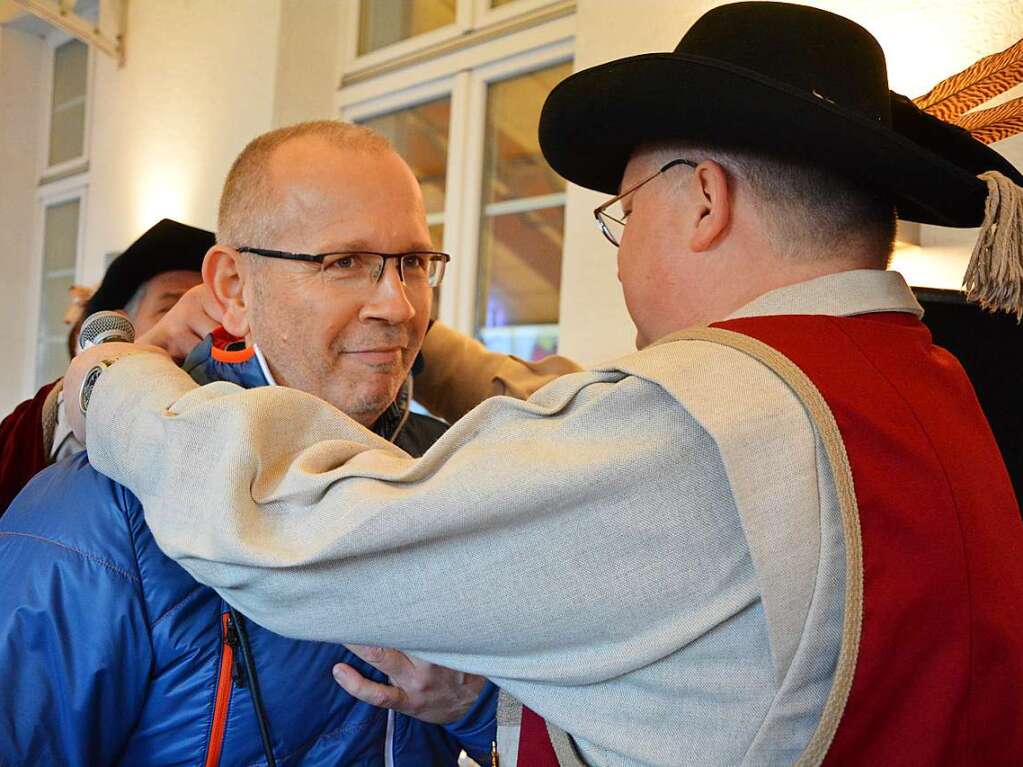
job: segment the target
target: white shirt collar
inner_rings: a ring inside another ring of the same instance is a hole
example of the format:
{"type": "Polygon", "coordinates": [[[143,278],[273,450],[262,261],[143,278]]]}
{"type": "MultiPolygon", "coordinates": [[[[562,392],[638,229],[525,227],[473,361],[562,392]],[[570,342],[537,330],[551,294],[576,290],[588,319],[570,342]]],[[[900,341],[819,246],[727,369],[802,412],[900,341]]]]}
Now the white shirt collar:
{"type": "Polygon", "coordinates": [[[258,344],[253,344],[254,352],[262,372],[268,385],[275,386],[277,385],[264,356],[258,344]]]}

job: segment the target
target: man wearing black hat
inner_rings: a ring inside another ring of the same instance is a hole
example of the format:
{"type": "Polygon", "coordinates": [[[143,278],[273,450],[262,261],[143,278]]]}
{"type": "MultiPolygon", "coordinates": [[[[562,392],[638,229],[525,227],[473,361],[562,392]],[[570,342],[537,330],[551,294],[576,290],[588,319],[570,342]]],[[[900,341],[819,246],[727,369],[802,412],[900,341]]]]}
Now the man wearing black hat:
{"type": "MultiPolygon", "coordinates": [[[[190,288],[200,283],[203,257],[214,241],[213,233],[169,219],[162,219],[137,239],[110,264],[99,287],[86,303],[81,318],[99,311],[122,310],[131,318],[140,341],[165,347],[174,357],[182,358],[213,326],[201,310],[183,313],[181,321],[173,321],[151,333],[157,323],[190,288]]],[[[62,380],[41,388],[33,398],[22,403],[0,423],[0,515],[32,476],[51,462],[80,450],[81,446],[69,429],[62,409],[63,393],[62,380]]],[[[76,347],[79,321],[71,333],[70,346],[76,347]]]]}
{"type": "MultiPolygon", "coordinates": [[[[500,706],[498,744],[502,765],[579,764],[1018,764],[1023,762],[1023,716],[1015,700],[1023,680],[1023,527],[1003,462],[965,374],[950,355],[932,346],[912,293],[899,275],[886,271],[896,218],[983,229],[967,278],[968,293],[990,308],[1023,313],[1023,177],[997,154],[888,91],[882,50],[866,30],[834,14],[784,3],[741,3],[710,10],[672,52],[633,57],[577,73],[553,90],[541,116],[541,143],[550,165],[571,180],[616,196],[595,212],[606,237],[619,248],[619,274],[641,351],[595,369],[559,378],[522,401],[496,397],[473,409],[418,461],[379,443],[328,405],[281,390],[199,389],[159,356],[118,348],[96,383],[87,419],[93,464],[141,496],[153,534],[168,554],[264,626],[307,638],[387,644],[452,667],[487,675],[528,707],[500,706]],[[197,444],[236,444],[244,446],[226,461],[197,444]],[[186,476],[175,468],[187,454],[211,470],[186,476]]],[[[467,340],[448,339],[475,380],[475,400],[492,391],[530,394],[530,372],[512,360],[486,357],[467,340]]],[[[77,381],[97,360],[76,363],[77,381]]]]}

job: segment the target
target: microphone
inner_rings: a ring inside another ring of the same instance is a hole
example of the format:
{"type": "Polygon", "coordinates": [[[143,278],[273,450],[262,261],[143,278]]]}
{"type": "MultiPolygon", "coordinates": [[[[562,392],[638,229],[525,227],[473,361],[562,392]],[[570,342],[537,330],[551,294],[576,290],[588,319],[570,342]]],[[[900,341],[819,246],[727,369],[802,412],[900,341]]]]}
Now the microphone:
{"type": "Polygon", "coordinates": [[[111,311],[101,311],[90,315],[84,321],[79,332],[78,343],[79,353],[98,344],[113,342],[133,343],[135,339],[135,329],[131,320],[125,315],[119,312],[111,311]]]}

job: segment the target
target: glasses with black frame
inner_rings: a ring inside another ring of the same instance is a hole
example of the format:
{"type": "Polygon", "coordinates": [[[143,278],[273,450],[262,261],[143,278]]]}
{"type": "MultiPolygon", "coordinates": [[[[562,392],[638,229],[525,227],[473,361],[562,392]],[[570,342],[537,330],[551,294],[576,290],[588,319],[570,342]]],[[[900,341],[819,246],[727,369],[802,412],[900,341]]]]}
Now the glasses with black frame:
{"type": "Polygon", "coordinates": [[[334,282],[355,287],[370,287],[381,280],[388,260],[394,259],[401,283],[410,287],[436,287],[441,284],[450,255],[442,252],[426,251],[413,251],[398,253],[385,253],[369,251],[343,251],[318,254],[306,254],[242,246],[237,251],[271,258],[316,263],[322,275],[334,282]]]}
{"type": "Polygon", "coordinates": [[[627,196],[635,192],[640,188],[675,166],[684,165],[695,168],[699,165],[691,160],[679,158],[666,163],[657,171],[601,205],[594,210],[594,216],[604,236],[616,248],[620,246],[628,214],[620,209],[620,203],[627,196]],[[609,212],[615,204],[619,204],[619,210],[609,212]]]}

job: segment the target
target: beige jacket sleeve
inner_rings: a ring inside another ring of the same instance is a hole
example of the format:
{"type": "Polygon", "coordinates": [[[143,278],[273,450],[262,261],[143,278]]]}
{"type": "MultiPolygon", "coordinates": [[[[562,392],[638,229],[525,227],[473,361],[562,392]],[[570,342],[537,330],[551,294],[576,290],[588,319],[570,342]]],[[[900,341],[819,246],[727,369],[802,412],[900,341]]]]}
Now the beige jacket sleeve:
{"type": "Polygon", "coordinates": [[[88,414],[90,459],[95,467],[136,493],[159,546],[201,582],[211,586],[255,621],[277,632],[304,639],[394,646],[440,664],[500,678],[581,684],[612,678],[665,657],[756,594],[752,582],[737,586],[726,574],[749,563],[735,514],[721,514],[732,500],[718,455],[698,424],[659,385],[612,370],[564,375],[523,402],[506,397],[491,398],[462,418],[419,460],[404,453],[313,396],[278,386],[245,391],[225,382],[199,387],[160,355],[139,354],[120,361],[100,378],[88,414]],[[707,577],[709,551],[720,577],[707,577]],[[733,538],[737,546],[723,551],[719,541],[733,538]]]}
{"type": "Polygon", "coordinates": [[[559,376],[580,371],[581,367],[570,359],[554,355],[537,362],[531,362],[512,356],[489,351],[479,342],[456,331],[442,323],[435,322],[427,335],[422,350],[426,368],[415,379],[415,396],[427,409],[451,423],[456,421],[477,405],[489,397],[504,395],[523,400],[527,399],[536,391],[559,376]]]}

